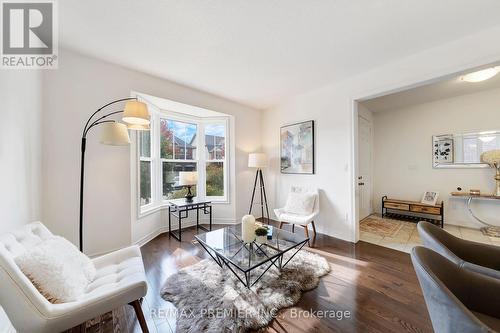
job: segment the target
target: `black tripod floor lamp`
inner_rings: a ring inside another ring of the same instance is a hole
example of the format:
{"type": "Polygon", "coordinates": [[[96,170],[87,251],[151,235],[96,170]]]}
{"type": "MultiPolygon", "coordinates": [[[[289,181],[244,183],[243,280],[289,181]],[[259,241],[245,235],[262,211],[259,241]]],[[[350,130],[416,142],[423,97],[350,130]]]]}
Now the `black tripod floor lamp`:
{"type": "Polygon", "coordinates": [[[102,125],[103,130],[101,136],[101,144],[118,146],[130,144],[128,129],[137,130],[149,130],[150,119],[148,110],[146,104],[137,100],[137,98],[131,97],[116,100],[106,104],[95,111],[88,119],[83,130],[81,141],[80,199],[79,224],[79,248],[83,253],[83,208],[85,153],[86,151],[86,138],[89,131],[98,125],[102,125]],[[102,115],[99,113],[104,109],[114,104],[126,101],[125,106],[123,110],[115,111],[102,115]],[[123,112],[122,121],[126,123],[121,123],[113,119],[108,118],[112,116],[123,112]]]}
{"type": "Polygon", "coordinates": [[[257,169],[256,172],[253,189],[251,202],[249,211],[249,215],[251,215],[254,204],[255,194],[257,187],[257,182],[259,183],[260,197],[260,202],[255,203],[260,205],[262,218],[265,218],[267,223],[269,224],[269,212],[263,176],[262,169],[263,168],[267,167],[267,158],[266,154],[262,153],[250,153],[248,160],[248,167],[257,169]],[[266,218],[265,212],[268,216],[266,218]]]}

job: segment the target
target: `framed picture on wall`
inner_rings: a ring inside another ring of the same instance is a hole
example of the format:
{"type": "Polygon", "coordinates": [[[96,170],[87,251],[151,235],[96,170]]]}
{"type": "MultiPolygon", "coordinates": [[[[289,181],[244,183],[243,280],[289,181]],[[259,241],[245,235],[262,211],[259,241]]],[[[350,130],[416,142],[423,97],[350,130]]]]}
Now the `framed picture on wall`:
{"type": "Polygon", "coordinates": [[[288,174],[314,174],[314,121],[312,120],[281,127],[280,132],[280,163],[281,173],[288,174]]]}
{"type": "Polygon", "coordinates": [[[441,164],[454,164],[454,143],[452,135],[440,135],[438,136],[433,136],[433,156],[434,166],[441,164]]]}

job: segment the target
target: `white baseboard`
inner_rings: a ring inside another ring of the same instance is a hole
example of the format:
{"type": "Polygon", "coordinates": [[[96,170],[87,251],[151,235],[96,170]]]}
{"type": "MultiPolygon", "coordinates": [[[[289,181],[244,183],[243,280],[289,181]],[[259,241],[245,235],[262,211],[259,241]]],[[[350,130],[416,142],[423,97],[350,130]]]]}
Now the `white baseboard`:
{"type": "MultiPolygon", "coordinates": [[[[168,226],[163,226],[159,228],[141,238],[135,242],[134,241],[134,245],[137,245],[141,247],[158,236],[163,233],[168,232],[168,226]]],[[[176,230],[178,229],[173,229],[176,230]]]]}
{"type": "MultiPolygon", "coordinates": [[[[136,241],[130,245],[137,245],[141,247],[158,236],[163,233],[168,233],[168,226],[162,226],[157,229],[153,231],[136,241]]],[[[215,224],[231,225],[236,224],[236,220],[231,218],[216,218],[218,219],[213,219],[212,223],[215,224]]],[[[124,247],[119,247],[113,249],[102,252],[93,253],[91,254],[86,254],[91,258],[95,258],[121,249],[124,247]]],[[[183,228],[195,226],[197,222],[193,221],[183,223],[183,228]]],[[[201,224],[208,224],[210,220],[201,218],[200,221],[201,224]]],[[[178,230],[178,225],[174,225],[172,222],[172,230],[178,230]]]]}
{"type": "MultiPolygon", "coordinates": [[[[141,238],[133,243],[141,247],[158,236],[163,233],[168,233],[168,226],[162,226],[157,229],[141,238]]],[[[236,224],[236,220],[231,218],[218,218],[212,220],[212,224],[220,224],[229,225],[236,224]]],[[[196,225],[196,221],[192,221],[183,224],[181,228],[191,227],[196,225]]],[[[201,224],[208,224],[210,219],[203,219],[199,219],[201,224]]],[[[172,230],[178,230],[178,225],[174,225],[172,222],[172,230]]]]}

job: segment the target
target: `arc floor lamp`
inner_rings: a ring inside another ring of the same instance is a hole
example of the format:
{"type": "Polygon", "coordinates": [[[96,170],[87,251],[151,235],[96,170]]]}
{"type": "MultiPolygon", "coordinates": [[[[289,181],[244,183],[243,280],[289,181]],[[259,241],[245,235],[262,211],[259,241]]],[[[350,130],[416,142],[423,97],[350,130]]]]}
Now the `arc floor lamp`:
{"type": "Polygon", "coordinates": [[[80,199],[79,224],[79,248],[83,253],[83,205],[84,183],[85,156],[86,148],[86,141],[87,135],[91,129],[101,124],[103,128],[101,136],[101,144],[118,146],[130,144],[128,129],[135,130],[149,130],[150,119],[148,110],[146,104],[137,100],[138,99],[134,97],[115,100],[104,105],[95,111],[88,119],[83,130],[81,141],[80,199]],[[99,115],[102,111],[109,106],[126,101],[125,106],[123,110],[113,111],[103,115],[99,115]],[[122,121],[125,123],[121,123],[113,119],[108,119],[112,116],[123,112],[122,121]]]}
{"type": "Polygon", "coordinates": [[[267,158],[266,154],[262,153],[250,153],[248,159],[248,167],[257,169],[255,177],[254,184],[249,212],[250,215],[253,209],[255,194],[257,187],[257,182],[259,182],[260,196],[260,202],[255,204],[260,204],[262,218],[266,218],[266,221],[269,225],[269,212],[263,176],[262,169],[263,168],[267,167],[267,158]],[[267,213],[267,218],[265,217],[265,213],[267,213]]]}

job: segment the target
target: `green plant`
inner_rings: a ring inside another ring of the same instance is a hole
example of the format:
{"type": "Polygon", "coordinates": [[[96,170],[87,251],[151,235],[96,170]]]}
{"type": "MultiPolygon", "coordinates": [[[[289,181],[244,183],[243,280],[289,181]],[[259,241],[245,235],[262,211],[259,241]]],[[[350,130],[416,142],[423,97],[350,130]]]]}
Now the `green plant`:
{"type": "Polygon", "coordinates": [[[224,196],[224,181],[223,164],[219,162],[211,162],[207,163],[206,172],[206,194],[209,196],[224,196]]]}
{"type": "Polygon", "coordinates": [[[268,230],[267,228],[263,227],[259,227],[255,229],[255,232],[256,236],[267,236],[268,230]]]}

